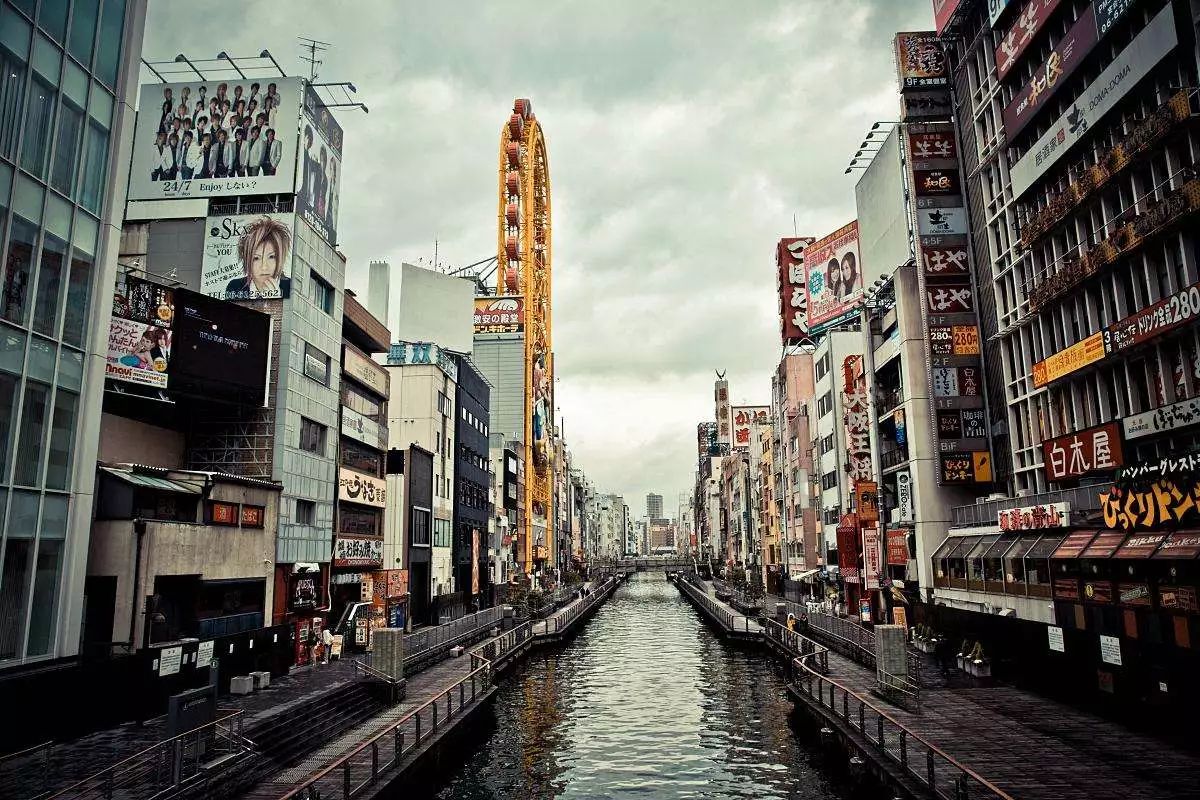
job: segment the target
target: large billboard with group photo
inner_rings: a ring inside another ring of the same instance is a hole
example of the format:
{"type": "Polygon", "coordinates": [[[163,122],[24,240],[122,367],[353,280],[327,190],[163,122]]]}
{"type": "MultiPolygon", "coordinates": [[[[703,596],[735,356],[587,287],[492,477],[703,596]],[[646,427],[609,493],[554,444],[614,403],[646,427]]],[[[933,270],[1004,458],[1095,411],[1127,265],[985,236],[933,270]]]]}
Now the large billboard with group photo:
{"type": "Polygon", "coordinates": [[[294,191],[301,88],[300,78],[251,78],[142,85],[135,132],[128,198],[132,200],[199,198],[256,194],[290,194],[294,191]]]}
{"type": "Polygon", "coordinates": [[[256,300],[285,298],[290,296],[291,269],[296,217],[290,213],[268,213],[264,214],[220,215],[207,217],[202,264],[201,289],[204,294],[226,300],[256,300]]]}
{"type": "Polygon", "coordinates": [[[863,293],[862,266],[860,252],[858,221],[855,220],[807,247],[804,256],[807,278],[807,315],[810,333],[817,333],[845,322],[855,315],[863,293]]]}

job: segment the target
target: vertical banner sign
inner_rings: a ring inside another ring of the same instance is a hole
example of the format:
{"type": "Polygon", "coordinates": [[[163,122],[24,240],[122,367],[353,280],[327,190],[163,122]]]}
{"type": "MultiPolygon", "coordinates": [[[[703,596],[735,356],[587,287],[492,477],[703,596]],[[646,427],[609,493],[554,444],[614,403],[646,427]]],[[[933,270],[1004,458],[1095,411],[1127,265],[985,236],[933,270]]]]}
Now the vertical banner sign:
{"type": "Polygon", "coordinates": [[[781,238],[777,244],[776,261],[778,280],[780,320],[782,343],[786,346],[810,341],[807,314],[806,278],[804,264],[804,249],[816,239],[811,237],[781,238]]]}
{"type": "Polygon", "coordinates": [[[910,185],[913,189],[920,269],[918,273],[931,399],[931,425],[938,455],[936,468],[939,485],[990,483],[993,479],[988,426],[984,402],[979,319],[969,267],[966,208],[962,194],[957,146],[953,122],[905,124],[910,185]]]}
{"type": "Polygon", "coordinates": [[[752,445],[753,427],[769,424],[770,418],[770,408],[766,406],[740,406],[731,408],[733,439],[732,449],[747,449],[752,445]]]}
{"type": "Polygon", "coordinates": [[[714,386],[714,393],[715,411],[717,423],[717,439],[719,444],[723,444],[728,448],[732,442],[732,428],[731,410],[728,391],[728,382],[723,378],[722,373],[718,373],[718,378],[714,386]]]}
{"type": "Polygon", "coordinates": [[[942,45],[934,31],[898,32],[894,40],[894,51],[901,94],[901,120],[949,118],[952,112],[949,89],[948,67],[942,45]]]}
{"type": "Polygon", "coordinates": [[[859,583],[858,559],[859,555],[859,538],[857,522],[853,514],[843,514],[836,530],[836,535],[839,571],[845,583],[859,583]]]}
{"type": "MultiPolygon", "coordinates": [[[[863,483],[870,483],[873,476],[871,458],[869,417],[865,379],[861,356],[854,355],[845,357],[843,364],[844,412],[844,429],[846,445],[846,462],[848,466],[848,480],[853,488],[863,483]]],[[[879,518],[876,509],[875,518],[879,518]]]]}
{"type": "Polygon", "coordinates": [[[865,587],[869,590],[880,588],[881,576],[883,569],[879,527],[863,527],[862,531],[864,566],[864,579],[865,587]]]}

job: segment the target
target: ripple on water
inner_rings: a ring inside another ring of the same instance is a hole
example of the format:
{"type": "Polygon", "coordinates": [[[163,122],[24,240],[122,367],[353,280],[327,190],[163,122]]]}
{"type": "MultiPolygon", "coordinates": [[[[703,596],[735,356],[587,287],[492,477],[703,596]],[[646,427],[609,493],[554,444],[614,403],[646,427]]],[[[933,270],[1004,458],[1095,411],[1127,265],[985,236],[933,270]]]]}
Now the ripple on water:
{"type": "Polygon", "coordinates": [[[536,653],[502,682],[483,735],[466,743],[473,752],[435,791],[437,799],[472,800],[479,798],[741,798],[819,800],[843,796],[843,788],[809,764],[811,753],[788,724],[791,704],[772,665],[760,655],[722,644],[662,575],[638,574],[618,590],[574,640],[562,648],[536,653]]]}

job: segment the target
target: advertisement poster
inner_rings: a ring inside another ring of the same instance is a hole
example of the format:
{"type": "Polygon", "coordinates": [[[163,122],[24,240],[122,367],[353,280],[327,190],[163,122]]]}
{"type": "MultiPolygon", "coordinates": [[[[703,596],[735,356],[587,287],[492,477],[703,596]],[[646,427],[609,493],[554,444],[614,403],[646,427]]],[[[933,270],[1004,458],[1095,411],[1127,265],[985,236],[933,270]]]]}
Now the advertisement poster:
{"type": "Polygon", "coordinates": [[[168,380],[168,368],[171,354],[172,334],[170,330],[146,323],[113,317],[110,324],[107,360],[105,373],[107,378],[165,390],[168,380]]]}
{"type": "Polygon", "coordinates": [[[503,297],[478,297],[474,299],[473,324],[475,333],[521,333],[524,328],[523,298],[518,296],[505,296],[503,297]]]}
{"type": "Polygon", "coordinates": [[[1062,627],[1052,626],[1047,627],[1049,649],[1058,652],[1065,652],[1065,645],[1063,631],[1062,627]]]}
{"type": "Polygon", "coordinates": [[[208,216],[202,265],[201,290],[206,295],[227,300],[254,300],[286,298],[290,296],[291,273],[295,218],[292,213],[208,216]]]}
{"type": "Polygon", "coordinates": [[[886,532],[887,565],[892,566],[907,566],[909,560],[908,529],[891,529],[886,532]]]}
{"type": "Polygon", "coordinates": [[[866,589],[879,589],[883,571],[880,535],[878,527],[864,527],[862,531],[865,580],[866,589]]]}
{"type": "Polygon", "coordinates": [[[238,80],[218,80],[182,83],[148,84],[141,86],[128,195],[128,200],[148,200],[215,197],[258,194],[290,194],[294,187],[301,80],[297,78],[246,78],[238,80]]]}
{"type": "Polygon", "coordinates": [[[819,332],[843,323],[856,314],[863,290],[858,225],[856,220],[810,245],[805,252],[805,264],[807,279],[807,310],[810,332],[819,332]]]}
{"type": "Polygon", "coordinates": [[[305,85],[296,185],[296,212],[332,245],[337,245],[336,231],[343,136],[342,129],[312,86],[305,85]]]}
{"type": "Polygon", "coordinates": [[[898,73],[902,92],[912,89],[920,90],[938,87],[946,87],[948,83],[947,63],[942,46],[933,30],[919,32],[900,32],[896,34],[894,42],[898,73]]]}
{"type": "Polygon", "coordinates": [[[480,533],[477,529],[472,531],[472,553],[471,590],[472,594],[478,595],[480,590],[479,547],[480,549],[480,533]]]}
{"type": "Polygon", "coordinates": [[[1121,432],[1118,423],[1111,422],[1068,435],[1044,441],[1042,445],[1045,474],[1049,481],[1071,480],[1097,472],[1110,472],[1124,464],[1121,432]]]}

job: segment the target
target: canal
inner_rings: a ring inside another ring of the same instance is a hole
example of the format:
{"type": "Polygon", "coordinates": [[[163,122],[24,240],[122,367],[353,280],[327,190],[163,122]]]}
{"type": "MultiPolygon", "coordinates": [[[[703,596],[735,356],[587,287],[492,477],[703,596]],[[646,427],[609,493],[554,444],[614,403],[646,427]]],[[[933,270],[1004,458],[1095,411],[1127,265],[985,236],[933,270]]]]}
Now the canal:
{"type": "Polygon", "coordinates": [[[661,574],[635,574],[566,646],[536,653],[501,681],[497,698],[462,746],[472,754],[436,786],[422,788],[418,795],[457,800],[524,798],[786,798],[809,800],[849,796],[840,781],[822,773],[815,743],[795,725],[782,677],[764,654],[721,642],[661,574]]]}

